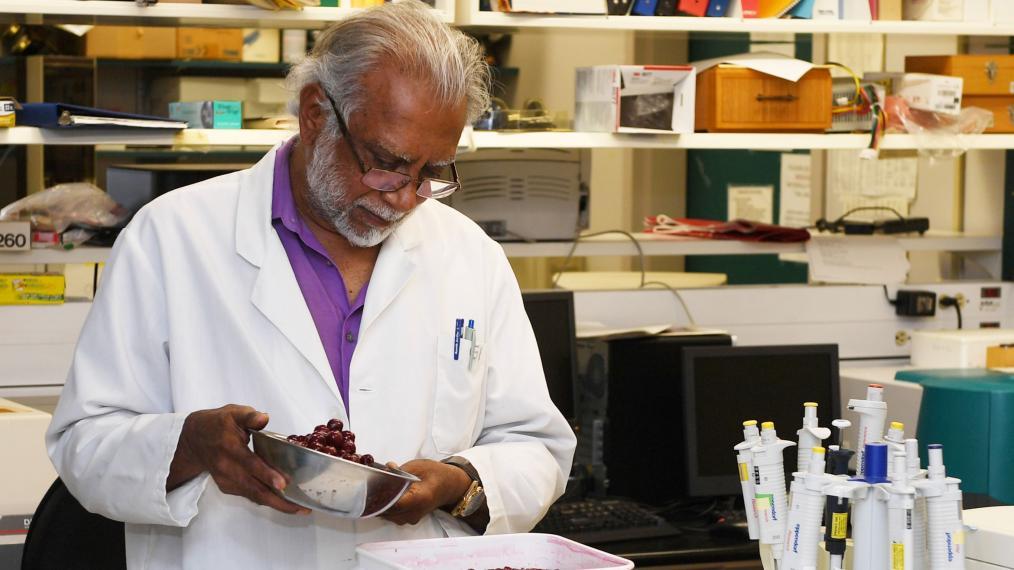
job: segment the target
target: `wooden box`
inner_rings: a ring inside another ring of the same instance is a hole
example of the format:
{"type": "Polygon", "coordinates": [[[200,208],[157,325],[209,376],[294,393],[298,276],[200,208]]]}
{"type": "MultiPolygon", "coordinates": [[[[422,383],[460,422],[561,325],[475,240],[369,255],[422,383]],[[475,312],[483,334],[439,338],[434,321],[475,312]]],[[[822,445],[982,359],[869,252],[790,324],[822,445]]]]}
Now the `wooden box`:
{"type": "Polygon", "coordinates": [[[998,96],[965,96],[963,102],[963,107],[979,107],[993,112],[993,126],[986,129],[985,133],[1014,133],[1014,95],[998,96]]]}
{"type": "Polygon", "coordinates": [[[86,53],[89,57],[117,59],[173,59],[176,55],[176,29],[169,27],[105,26],[95,26],[85,35],[86,53]]]}
{"type": "Polygon", "coordinates": [[[695,116],[697,131],[724,132],[824,132],[832,126],[832,83],[829,69],[813,69],[795,83],[743,67],[730,65],[719,65],[703,72],[698,76],[695,116]]]}
{"type": "Polygon", "coordinates": [[[243,30],[228,28],[179,28],[176,41],[177,57],[183,59],[241,61],[243,48],[243,30]]]}
{"type": "Polygon", "coordinates": [[[1014,95],[1014,55],[953,55],[949,56],[906,56],[905,72],[917,72],[962,77],[964,82],[963,95],[1014,95]]]}

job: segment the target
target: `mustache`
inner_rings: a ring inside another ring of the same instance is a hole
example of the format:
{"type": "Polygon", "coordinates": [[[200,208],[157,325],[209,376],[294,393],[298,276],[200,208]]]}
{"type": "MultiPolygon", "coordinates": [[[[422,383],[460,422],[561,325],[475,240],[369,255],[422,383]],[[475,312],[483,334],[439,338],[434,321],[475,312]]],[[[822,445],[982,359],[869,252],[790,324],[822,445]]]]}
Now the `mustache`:
{"type": "Polygon", "coordinates": [[[390,223],[394,223],[399,221],[406,216],[406,212],[400,212],[383,203],[377,204],[370,204],[364,195],[355,201],[354,205],[363,208],[373,215],[378,217],[390,223]]]}

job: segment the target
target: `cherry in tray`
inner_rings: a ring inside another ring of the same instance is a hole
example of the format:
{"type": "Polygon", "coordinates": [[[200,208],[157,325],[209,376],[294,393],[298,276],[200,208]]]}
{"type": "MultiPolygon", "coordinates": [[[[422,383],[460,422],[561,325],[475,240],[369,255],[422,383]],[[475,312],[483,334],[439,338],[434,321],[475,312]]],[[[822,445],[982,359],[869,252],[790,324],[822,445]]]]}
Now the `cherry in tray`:
{"type": "Polygon", "coordinates": [[[287,440],[306,448],[311,449],[344,459],[365,465],[371,465],[375,462],[373,456],[369,454],[358,455],[355,443],[355,433],[343,429],[344,425],[341,420],[334,418],[323,424],[316,426],[311,434],[303,435],[289,435],[287,440]]]}

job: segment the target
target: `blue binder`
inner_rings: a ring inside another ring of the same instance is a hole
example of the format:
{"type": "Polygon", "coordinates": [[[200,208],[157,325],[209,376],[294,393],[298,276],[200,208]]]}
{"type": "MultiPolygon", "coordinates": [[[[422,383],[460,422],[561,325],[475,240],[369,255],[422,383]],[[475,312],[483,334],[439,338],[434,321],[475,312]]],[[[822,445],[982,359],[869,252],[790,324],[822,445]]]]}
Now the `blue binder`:
{"type": "Polygon", "coordinates": [[[635,15],[648,16],[654,16],[657,6],[658,0],[635,0],[634,4],[630,12],[635,15]]]}
{"type": "Polygon", "coordinates": [[[794,18],[807,19],[812,19],[815,0],[800,0],[800,2],[788,12],[788,15],[794,18]]]}
{"type": "Polygon", "coordinates": [[[706,14],[707,17],[723,17],[727,15],[730,2],[730,0],[711,0],[708,7],[706,14]]]}
{"type": "Polygon", "coordinates": [[[20,110],[16,110],[16,125],[44,128],[108,128],[112,127],[178,129],[186,128],[186,123],[159,117],[124,113],[82,106],[59,103],[23,103],[20,110]]]}

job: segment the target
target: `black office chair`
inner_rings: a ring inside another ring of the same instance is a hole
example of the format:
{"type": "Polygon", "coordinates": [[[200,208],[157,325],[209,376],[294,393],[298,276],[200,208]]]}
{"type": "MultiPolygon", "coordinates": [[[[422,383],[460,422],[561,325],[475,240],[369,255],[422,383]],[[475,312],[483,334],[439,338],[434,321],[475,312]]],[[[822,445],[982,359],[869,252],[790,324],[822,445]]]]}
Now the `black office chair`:
{"type": "Polygon", "coordinates": [[[22,557],[22,570],[113,570],[126,569],[124,529],[124,524],[86,511],[58,477],[47,491],[33,517],[25,542],[22,557]]]}

